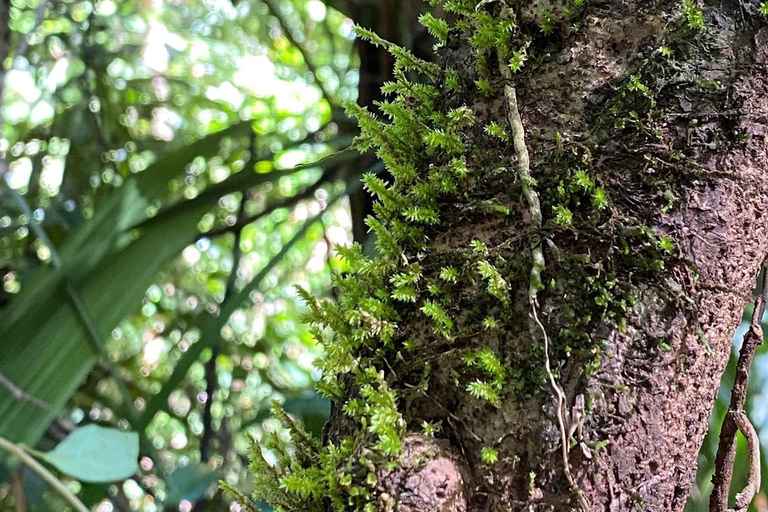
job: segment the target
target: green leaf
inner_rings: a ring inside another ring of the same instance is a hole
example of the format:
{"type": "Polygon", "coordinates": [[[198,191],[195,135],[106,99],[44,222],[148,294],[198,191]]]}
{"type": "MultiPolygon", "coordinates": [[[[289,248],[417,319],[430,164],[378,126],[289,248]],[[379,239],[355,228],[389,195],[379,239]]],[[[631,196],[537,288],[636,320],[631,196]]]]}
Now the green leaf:
{"type": "Polygon", "coordinates": [[[95,425],[88,425],[75,430],[52,451],[38,456],[62,472],[84,482],[105,483],[123,480],[138,472],[139,438],[137,433],[102,427],[95,425]]]}
{"type": "Polygon", "coordinates": [[[191,463],[183,467],[179,467],[168,476],[166,480],[167,492],[166,504],[177,504],[183,500],[187,500],[193,502],[203,497],[208,488],[219,479],[219,474],[204,464],[200,463],[191,463]]]}
{"type": "MultiPolygon", "coordinates": [[[[139,305],[142,296],[164,266],[195,238],[199,219],[214,207],[222,195],[277,180],[290,170],[260,174],[245,169],[210,187],[192,200],[179,202],[147,220],[147,207],[162,197],[167,185],[157,186],[158,175],[168,179],[184,174],[184,168],[193,155],[213,156],[223,136],[239,133],[225,130],[177,151],[174,158],[166,156],[127,182],[57,248],[62,264],[62,273],[49,266],[43,267],[27,282],[23,290],[0,314],[0,338],[4,347],[0,354],[0,372],[19,388],[49,405],[43,408],[7,393],[0,393],[0,435],[16,443],[34,445],[97,361],[97,351],[79,316],[68,300],[62,281],[66,278],[79,296],[102,336],[106,336],[139,305]]],[[[340,159],[349,157],[350,152],[323,161],[322,166],[334,164],[340,159]]]]}

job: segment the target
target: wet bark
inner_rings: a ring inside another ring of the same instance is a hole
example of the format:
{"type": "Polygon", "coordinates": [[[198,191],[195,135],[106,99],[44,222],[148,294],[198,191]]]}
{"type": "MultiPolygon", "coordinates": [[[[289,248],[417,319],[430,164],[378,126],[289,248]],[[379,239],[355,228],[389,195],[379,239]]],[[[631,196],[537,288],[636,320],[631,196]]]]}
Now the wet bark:
{"type": "MultiPolygon", "coordinates": [[[[760,264],[768,252],[768,150],[768,30],[754,0],[703,1],[707,32],[692,30],[681,17],[681,1],[613,0],[592,2],[581,17],[579,31],[565,25],[552,37],[535,39],[528,52],[535,56],[513,80],[545,221],[540,231],[547,263],[537,313],[552,342],[550,357],[570,413],[581,395],[588,410],[574,426],[568,460],[576,484],[592,511],[682,511],[695,475],[697,456],[743,307],[750,297],[760,264]],[[567,183],[579,165],[588,168],[595,182],[610,193],[610,213],[595,224],[588,202],[576,207],[571,228],[556,225],[557,188],[567,183]],[[664,258],[646,246],[648,229],[654,241],[666,236],[676,248],[664,258]],[[647,86],[649,94],[628,92],[632,74],[647,86]]],[[[501,94],[483,98],[471,85],[477,74],[467,40],[453,39],[440,53],[441,64],[457,67],[467,93],[445,95],[443,108],[471,107],[479,121],[464,136],[476,149],[471,166],[488,170],[461,204],[442,204],[441,220],[420,263],[427,277],[448,263],[466,258],[466,247],[477,238],[496,250],[494,260],[503,263],[515,315],[500,318],[498,330],[480,330],[448,340],[437,336],[418,313],[404,310],[399,328],[417,347],[407,360],[384,369],[391,384],[398,391],[407,422],[416,430],[424,421],[443,422],[438,444],[427,453],[445,464],[409,466],[385,478],[381,510],[558,511],[580,509],[576,493],[566,480],[553,393],[547,385],[540,334],[529,329],[530,225],[522,190],[512,170],[517,161],[511,143],[490,143],[481,128],[493,120],[505,126],[508,107],[501,94]],[[498,407],[470,396],[460,374],[464,353],[481,348],[492,348],[515,376],[498,407]],[[510,216],[493,216],[470,206],[491,199],[509,206],[510,216]],[[425,473],[441,475],[447,486],[412,486],[425,473]],[[497,462],[482,462],[481,449],[490,446],[499,451],[497,462]],[[510,167],[506,175],[493,171],[501,166],[510,167]],[[429,371],[427,390],[423,385],[425,368],[429,371]]],[[[500,306],[471,288],[454,289],[453,314],[458,325],[471,325],[500,306]]],[[[535,1],[519,15],[523,23],[535,25],[541,9],[555,2],[535,1]]],[[[345,429],[340,413],[332,417],[331,439],[341,437],[345,429]]],[[[497,76],[498,91],[505,78],[497,76]]]]}

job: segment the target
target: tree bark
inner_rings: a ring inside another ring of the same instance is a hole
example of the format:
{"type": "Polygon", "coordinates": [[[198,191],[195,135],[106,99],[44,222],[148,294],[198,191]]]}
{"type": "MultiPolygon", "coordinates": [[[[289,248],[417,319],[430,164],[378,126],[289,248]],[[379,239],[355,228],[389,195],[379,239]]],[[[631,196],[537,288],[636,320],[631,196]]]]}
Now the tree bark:
{"type": "MultiPolygon", "coordinates": [[[[462,135],[474,152],[469,165],[484,170],[460,205],[455,198],[440,204],[441,224],[430,230],[428,248],[417,256],[425,277],[435,277],[447,263],[465,261],[473,239],[482,241],[509,287],[510,306],[504,309],[497,298],[482,291],[485,286],[450,288],[456,337],[438,336],[415,307],[402,307],[397,330],[416,347],[399,364],[394,356],[382,368],[391,387],[398,391],[403,415],[414,431],[425,421],[443,424],[434,448],[424,451],[421,437],[408,438],[405,453],[441,461],[440,465],[405,463],[385,478],[379,501],[381,510],[555,511],[588,508],[592,511],[677,511],[683,508],[695,475],[697,456],[731,347],[731,339],[768,249],[768,153],[768,30],[754,0],[708,0],[701,3],[707,30],[700,32],[675,0],[608,0],[591,2],[576,21],[559,24],[551,36],[533,36],[525,68],[510,79],[494,71],[494,93],[484,98],[472,84],[478,78],[473,53],[466,38],[453,36],[440,52],[440,64],[457,68],[465,93],[445,93],[440,109],[471,107],[477,122],[462,135]],[[513,140],[491,140],[482,129],[492,122],[509,127],[510,105],[501,91],[512,82],[543,215],[542,227],[533,226],[513,140]],[[466,354],[490,348],[508,368],[508,385],[496,406],[469,393],[466,354]],[[575,183],[577,170],[587,169],[595,185],[607,190],[611,207],[600,214],[575,183]],[[541,276],[545,288],[530,300],[531,237],[539,237],[546,264],[541,276]],[[554,380],[564,393],[564,421],[569,447],[564,461],[554,380]],[[479,206],[490,200],[508,207],[509,215],[492,214],[479,206]],[[498,313],[496,329],[468,329],[498,313]],[[482,461],[483,447],[498,451],[496,462],[482,461]],[[424,478],[437,473],[446,485],[426,485],[424,478]],[[575,406],[582,396],[587,408],[578,422],[575,406]],[[559,218],[563,204],[569,205],[574,220],[559,218]],[[552,380],[545,372],[545,358],[551,358],[552,380]]],[[[545,8],[556,12],[562,1],[534,0],[516,11],[519,26],[542,26],[545,8]]],[[[331,419],[329,439],[338,441],[350,428],[339,411],[331,419]]],[[[498,16],[501,8],[496,2],[482,2],[492,14],[498,16]]]]}

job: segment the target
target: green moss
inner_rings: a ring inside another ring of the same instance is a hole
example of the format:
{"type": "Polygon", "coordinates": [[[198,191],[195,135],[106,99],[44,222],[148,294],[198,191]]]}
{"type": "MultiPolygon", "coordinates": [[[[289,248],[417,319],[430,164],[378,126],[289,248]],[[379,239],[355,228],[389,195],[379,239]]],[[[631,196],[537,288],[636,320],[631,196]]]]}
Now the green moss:
{"type": "Polygon", "coordinates": [[[419,21],[428,31],[435,38],[441,43],[445,43],[448,37],[449,27],[448,23],[444,20],[433,16],[432,14],[427,12],[423,14],[419,17],[419,21]]]}
{"type": "Polygon", "coordinates": [[[491,464],[495,463],[498,459],[498,450],[492,447],[486,447],[488,446],[482,448],[482,454],[481,454],[483,462],[487,464],[491,464]]]}
{"type": "Polygon", "coordinates": [[[442,429],[440,424],[436,422],[432,422],[424,421],[422,424],[422,432],[425,436],[430,437],[435,437],[435,435],[439,433],[442,429]]]}
{"type": "Polygon", "coordinates": [[[683,12],[688,28],[698,31],[706,31],[706,22],[703,13],[692,0],[684,0],[683,12]]]}
{"type": "Polygon", "coordinates": [[[445,72],[446,76],[445,79],[445,86],[448,91],[458,94],[462,92],[461,81],[457,71],[452,68],[447,68],[445,72]]]}
{"type": "Polygon", "coordinates": [[[494,121],[484,127],[485,133],[491,136],[499,139],[506,142],[509,141],[509,136],[505,129],[496,122],[494,121]]]}

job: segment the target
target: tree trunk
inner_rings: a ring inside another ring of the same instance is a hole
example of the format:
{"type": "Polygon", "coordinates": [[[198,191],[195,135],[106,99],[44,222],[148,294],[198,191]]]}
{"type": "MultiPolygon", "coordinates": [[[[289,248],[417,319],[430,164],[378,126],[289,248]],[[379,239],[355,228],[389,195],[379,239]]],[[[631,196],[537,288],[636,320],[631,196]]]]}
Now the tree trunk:
{"type": "MultiPolygon", "coordinates": [[[[580,394],[588,405],[580,440],[587,448],[571,447],[568,457],[576,483],[592,510],[682,510],[695,474],[697,455],[731,346],[731,338],[766,252],[768,189],[766,157],[768,31],[757,15],[757,2],[706,2],[706,32],[690,27],[678,1],[610,1],[592,3],[581,16],[579,32],[564,24],[556,29],[561,34],[535,48],[540,54],[513,80],[544,216],[545,284],[555,283],[538,293],[538,315],[552,343],[549,354],[569,412],[580,394]],[[568,195],[580,164],[611,197],[611,213],[595,224],[588,206],[559,196],[552,190],[563,184],[568,195]],[[674,256],[654,271],[654,241],[666,236],[675,242],[674,256]],[[570,228],[552,221],[562,202],[575,214],[570,228]],[[631,76],[650,89],[632,91],[631,76]],[[591,350],[598,349],[598,369],[584,370],[594,364],[591,350]],[[655,234],[644,238],[638,226],[648,226],[655,234]],[[617,302],[635,300],[625,313],[617,302]],[[574,344],[568,357],[564,344],[574,344]],[[604,287],[590,286],[603,279],[604,287]]],[[[428,392],[405,392],[404,409],[408,425],[443,420],[443,433],[463,462],[463,494],[468,510],[565,510],[579,503],[565,476],[555,398],[545,379],[541,333],[529,328],[528,257],[504,273],[516,311],[497,328],[439,343],[423,327],[423,316],[411,313],[397,326],[422,346],[421,358],[431,362],[428,392]],[[526,373],[541,386],[506,394],[498,407],[465,392],[466,378],[457,386],[455,375],[467,350],[491,348],[526,381],[526,373]],[[480,458],[483,446],[498,450],[498,461],[488,465],[480,458]]],[[[443,224],[431,237],[422,268],[437,268],[478,239],[490,247],[510,246],[496,255],[497,261],[520,262],[531,229],[522,189],[504,181],[477,184],[472,191],[474,202],[496,198],[510,207],[509,218],[460,211],[453,205],[442,205],[443,224]]],[[[473,92],[448,98],[445,108],[469,105],[482,125],[494,121],[505,127],[508,107],[499,93],[486,99],[473,92]]],[[[499,307],[459,288],[454,292],[452,313],[468,324],[499,307]]],[[[477,76],[467,40],[457,40],[441,51],[442,64],[457,66],[461,77],[477,76]]],[[[511,143],[475,150],[481,167],[518,165],[511,143]]],[[[390,386],[406,391],[423,368],[410,359],[389,375],[390,386]]],[[[534,2],[522,23],[540,24],[541,8],[552,2],[534,2]]],[[[478,145],[483,143],[476,131],[467,135],[478,145]]],[[[432,508],[439,500],[430,497],[422,502],[432,508]]],[[[434,490],[422,483],[416,493],[434,490]]]]}
{"type": "MultiPolygon", "coordinates": [[[[756,0],[707,0],[700,3],[663,0],[608,0],[589,2],[546,0],[523,2],[485,0],[458,14],[462,22],[439,51],[439,98],[431,106],[437,114],[421,122],[423,147],[409,137],[407,113],[381,132],[360,112],[361,124],[385,158],[408,160],[405,147],[419,153],[417,171],[434,183],[442,178],[434,170],[456,168],[461,157],[471,172],[455,192],[424,201],[439,212],[439,223],[424,221],[425,243],[406,241],[409,224],[423,221],[422,210],[405,214],[409,202],[388,196],[421,198],[401,172],[391,169],[396,181],[377,213],[386,230],[375,227],[385,254],[389,235],[401,245],[383,256],[393,289],[395,332],[387,335],[385,322],[367,321],[368,302],[352,293],[340,311],[357,312],[345,319],[376,330],[382,340],[379,348],[355,344],[353,365],[374,367],[395,392],[408,430],[398,468],[378,471],[374,502],[379,510],[410,511],[677,511],[683,508],[696,472],[697,455],[731,346],[731,339],[768,248],[768,169],[765,138],[768,127],[768,31],[756,0]],[[493,37],[512,46],[503,48],[482,42],[493,37]],[[417,433],[424,424],[435,439],[417,433]],[[444,142],[454,132],[461,142],[444,142]]],[[[339,322],[325,377],[343,383],[344,403],[371,393],[348,368],[339,369],[347,329],[339,322]]],[[[336,407],[325,440],[334,444],[364,435],[352,411],[336,407]]],[[[417,112],[425,100],[404,85],[405,106],[417,112]]],[[[368,297],[385,297],[369,288],[368,297]]]]}

